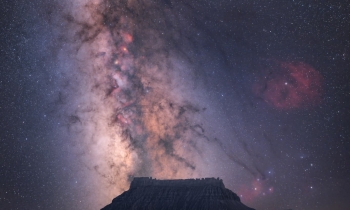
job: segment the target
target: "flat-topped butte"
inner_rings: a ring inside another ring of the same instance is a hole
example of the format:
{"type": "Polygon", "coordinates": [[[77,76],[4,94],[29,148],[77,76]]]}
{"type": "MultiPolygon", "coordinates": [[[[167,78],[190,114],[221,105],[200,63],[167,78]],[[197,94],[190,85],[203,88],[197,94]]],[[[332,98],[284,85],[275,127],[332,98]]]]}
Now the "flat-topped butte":
{"type": "Polygon", "coordinates": [[[238,195],[225,187],[222,180],[218,178],[185,179],[169,180],[158,180],[151,177],[135,177],[131,183],[130,189],[113,199],[111,203],[103,208],[102,210],[124,210],[128,209],[147,210],[230,210],[255,210],[242,204],[238,195]]]}
{"type": "Polygon", "coordinates": [[[131,183],[130,188],[131,189],[138,188],[136,187],[157,186],[181,187],[185,186],[189,187],[194,186],[199,186],[210,185],[218,187],[225,188],[224,184],[222,179],[218,178],[204,178],[198,179],[200,178],[194,179],[185,179],[165,180],[158,180],[154,178],[150,177],[135,177],[131,183]]]}

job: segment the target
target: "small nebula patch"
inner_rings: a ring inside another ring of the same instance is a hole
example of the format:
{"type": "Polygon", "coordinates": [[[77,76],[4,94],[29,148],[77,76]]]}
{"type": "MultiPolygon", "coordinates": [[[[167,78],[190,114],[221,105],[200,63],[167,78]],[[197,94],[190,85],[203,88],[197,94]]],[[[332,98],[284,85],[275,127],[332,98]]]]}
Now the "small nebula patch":
{"type": "Polygon", "coordinates": [[[321,102],[322,90],[322,82],[323,78],[320,73],[308,64],[301,62],[278,62],[276,66],[271,68],[268,73],[262,76],[253,86],[253,91],[255,95],[263,99],[267,103],[276,108],[282,110],[312,107],[319,104],[321,102]]]}

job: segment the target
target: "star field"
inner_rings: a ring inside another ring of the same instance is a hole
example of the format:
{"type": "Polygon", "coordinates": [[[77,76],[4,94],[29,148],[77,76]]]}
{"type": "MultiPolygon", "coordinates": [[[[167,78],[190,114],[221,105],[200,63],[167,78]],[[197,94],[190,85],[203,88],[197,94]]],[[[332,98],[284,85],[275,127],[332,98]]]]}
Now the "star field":
{"type": "Polygon", "coordinates": [[[287,0],[283,1],[232,1],[122,0],[6,1],[1,5],[0,18],[1,22],[0,123],[0,209],[100,209],[128,188],[131,179],[136,176],[150,176],[161,179],[219,177],[223,179],[225,186],[240,196],[243,203],[255,209],[345,210],[349,207],[350,179],[349,109],[350,27],[349,4],[345,1],[324,2],[287,0]]]}

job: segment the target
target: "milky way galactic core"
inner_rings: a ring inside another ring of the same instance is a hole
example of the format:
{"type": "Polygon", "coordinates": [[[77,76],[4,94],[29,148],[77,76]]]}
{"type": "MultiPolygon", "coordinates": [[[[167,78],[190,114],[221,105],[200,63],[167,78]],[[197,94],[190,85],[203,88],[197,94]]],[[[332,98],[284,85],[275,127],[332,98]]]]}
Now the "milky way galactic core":
{"type": "Polygon", "coordinates": [[[99,209],[110,203],[112,199],[127,190],[133,177],[153,177],[159,179],[179,179],[209,177],[221,177],[227,188],[236,193],[246,205],[259,209],[329,209],[337,205],[342,210],[347,189],[339,190],[341,186],[350,186],[346,174],[348,151],[344,143],[349,130],[345,128],[347,108],[342,100],[348,86],[344,72],[348,65],[349,44],[343,43],[346,32],[344,25],[348,13],[343,4],[331,5],[314,2],[279,1],[257,2],[252,1],[114,0],[39,1],[29,16],[36,17],[39,27],[33,27],[37,50],[33,50],[37,58],[44,57],[42,66],[30,74],[34,84],[46,83],[41,90],[44,97],[40,111],[34,113],[37,118],[44,116],[42,120],[49,129],[35,132],[46,132],[52,142],[45,154],[53,163],[47,164],[62,188],[55,191],[57,199],[76,209],[99,209]],[[48,77],[40,75],[40,69],[48,69],[48,77]],[[332,192],[333,203],[328,202],[328,192],[332,192]]]}

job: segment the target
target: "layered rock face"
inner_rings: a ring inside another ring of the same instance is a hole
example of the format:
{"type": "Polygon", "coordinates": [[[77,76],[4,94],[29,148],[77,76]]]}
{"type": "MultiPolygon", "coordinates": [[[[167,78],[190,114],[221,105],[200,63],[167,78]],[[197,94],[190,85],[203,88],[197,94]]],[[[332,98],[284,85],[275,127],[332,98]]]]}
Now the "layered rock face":
{"type": "Polygon", "coordinates": [[[255,210],[242,204],[239,197],[231,191],[225,188],[222,180],[218,178],[189,179],[181,180],[159,180],[146,177],[141,177],[139,178],[135,178],[131,183],[130,189],[113,199],[112,203],[103,208],[102,210],[124,210],[128,209],[139,210],[216,210],[255,210]]]}

